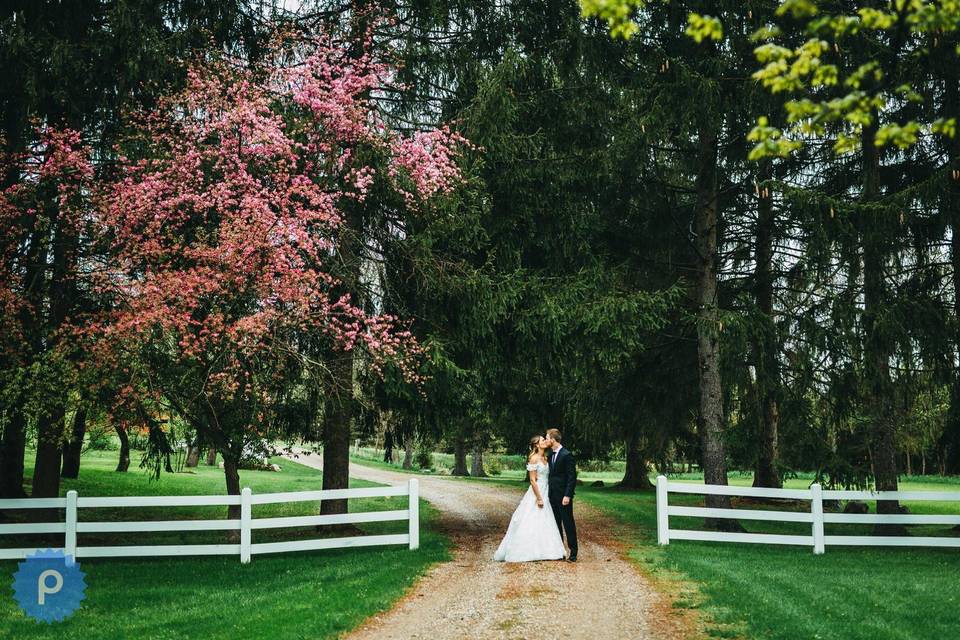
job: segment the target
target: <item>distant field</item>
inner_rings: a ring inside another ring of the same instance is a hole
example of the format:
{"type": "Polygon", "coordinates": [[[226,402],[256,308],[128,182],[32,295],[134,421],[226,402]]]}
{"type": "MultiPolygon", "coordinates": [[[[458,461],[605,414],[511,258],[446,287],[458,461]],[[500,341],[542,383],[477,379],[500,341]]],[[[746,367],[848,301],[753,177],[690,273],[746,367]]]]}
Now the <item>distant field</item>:
{"type": "MultiPolygon", "coordinates": [[[[526,474],[525,466],[526,460],[525,456],[506,454],[484,454],[485,469],[492,478],[521,480],[526,474]]],[[[623,477],[625,463],[621,461],[597,462],[590,461],[579,465],[579,476],[586,481],[602,480],[606,483],[619,481],[623,477]]],[[[384,450],[370,447],[353,447],[350,455],[357,461],[375,463],[379,466],[402,471],[403,449],[394,449],[394,465],[383,463],[384,450]]],[[[454,458],[453,454],[431,452],[432,467],[423,470],[414,460],[413,471],[423,473],[449,474],[454,465],[454,458]]],[[[468,469],[472,458],[468,453],[468,469]]]]}

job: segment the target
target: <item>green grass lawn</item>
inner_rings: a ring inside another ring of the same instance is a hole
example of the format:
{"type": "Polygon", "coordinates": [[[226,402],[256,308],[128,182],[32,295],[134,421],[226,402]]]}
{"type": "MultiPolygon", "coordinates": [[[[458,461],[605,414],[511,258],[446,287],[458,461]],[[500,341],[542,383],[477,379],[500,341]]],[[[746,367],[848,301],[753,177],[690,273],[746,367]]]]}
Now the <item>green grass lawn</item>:
{"type": "MultiPolygon", "coordinates": [[[[421,502],[421,547],[416,552],[400,546],[254,555],[250,564],[242,565],[238,556],[202,557],[78,559],[88,584],[82,608],[68,620],[48,626],[24,616],[12,596],[12,577],[18,565],[13,561],[0,562],[8,586],[0,602],[0,638],[61,639],[128,638],[332,638],[352,629],[369,616],[390,607],[428,566],[449,557],[446,539],[430,527],[436,513],[427,503],[421,502]]],[[[115,474],[116,452],[91,452],[84,456],[79,480],[63,482],[62,492],[75,488],[81,496],[225,494],[222,469],[200,465],[193,473],[165,474],[155,482],[133,465],[127,474],[115,474]]],[[[286,460],[274,460],[283,467],[280,472],[241,471],[241,484],[259,492],[298,491],[320,489],[320,472],[286,460]]],[[[152,544],[225,542],[226,532],[194,532],[188,533],[80,534],[79,544],[152,544]]],[[[171,519],[172,509],[87,509],[80,511],[81,519],[171,519]]],[[[253,517],[317,514],[315,501],[282,505],[254,505],[253,517]]],[[[352,499],[350,511],[403,508],[407,497],[352,499]]],[[[316,536],[312,528],[253,531],[253,542],[316,536]]],[[[226,507],[177,508],[182,518],[225,518],[226,507]]],[[[406,521],[362,524],[364,533],[405,533],[406,521]]],[[[30,546],[24,537],[0,536],[3,546],[30,546]]],[[[375,486],[358,480],[350,483],[354,487],[375,486]]]]}

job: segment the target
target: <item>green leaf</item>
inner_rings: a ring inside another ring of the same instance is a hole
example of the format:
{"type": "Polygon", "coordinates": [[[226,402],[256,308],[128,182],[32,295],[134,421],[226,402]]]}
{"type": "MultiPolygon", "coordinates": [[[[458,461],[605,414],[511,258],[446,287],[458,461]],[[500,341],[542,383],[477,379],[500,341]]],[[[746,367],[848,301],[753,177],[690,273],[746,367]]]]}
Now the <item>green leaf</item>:
{"type": "Polygon", "coordinates": [[[713,16],[690,13],[688,16],[688,25],[686,30],[686,34],[693,38],[698,44],[707,39],[718,41],[722,39],[723,35],[722,25],[719,19],[713,16]]]}
{"type": "Polygon", "coordinates": [[[776,10],[776,15],[782,16],[788,13],[795,19],[811,17],[818,13],[818,9],[815,2],[808,0],[784,0],[776,10]]]}

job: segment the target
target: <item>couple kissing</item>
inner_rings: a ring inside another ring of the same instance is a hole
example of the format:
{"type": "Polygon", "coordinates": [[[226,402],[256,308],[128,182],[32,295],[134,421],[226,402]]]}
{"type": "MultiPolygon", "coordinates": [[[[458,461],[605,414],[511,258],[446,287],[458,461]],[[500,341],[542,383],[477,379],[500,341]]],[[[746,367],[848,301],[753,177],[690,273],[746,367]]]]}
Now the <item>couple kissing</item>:
{"type": "Polygon", "coordinates": [[[494,556],[495,561],[520,562],[544,560],[563,560],[566,556],[567,562],[576,562],[578,549],[576,529],[573,513],[573,504],[576,482],[576,463],[573,454],[562,445],[562,435],[558,429],[548,429],[544,435],[537,435],[531,438],[526,468],[530,486],[512,516],[506,533],[494,556]],[[570,552],[566,555],[563,540],[565,536],[570,552]]]}

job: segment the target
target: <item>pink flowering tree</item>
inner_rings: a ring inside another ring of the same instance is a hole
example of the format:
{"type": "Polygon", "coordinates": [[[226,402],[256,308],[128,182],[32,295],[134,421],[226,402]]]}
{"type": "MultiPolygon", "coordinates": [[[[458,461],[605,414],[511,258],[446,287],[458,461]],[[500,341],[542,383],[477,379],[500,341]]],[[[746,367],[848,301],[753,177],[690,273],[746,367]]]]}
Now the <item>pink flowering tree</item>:
{"type": "Polygon", "coordinates": [[[118,402],[142,401],[143,388],[149,389],[149,402],[165,403],[194,427],[203,442],[223,454],[228,492],[239,493],[238,463],[249,447],[279,434],[287,408],[302,381],[330,378],[332,360],[360,351],[373,370],[395,366],[409,382],[417,383],[420,348],[402,322],[392,316],[372,314],[355,304],[337,277],[336,258],[347,239],[345,220],[355,208],[387,193],[410,210],[454,188],[460,176],[454,159],[463,140],[446,128],[406,138],[386,128],[366,97],[390,80],[389,68],[366,55],[352,56],[332,39],[297,43],[301,62],[289,68],[269,64],[250,70],[220,57],[192,67],[184,90],[162,101],[157,110],[142,117],[137,132],[124,144],[119,178],[101,195],[99,236],[106,240],[107,269],[102,270],[96,288],[114,310],[93,326],[101,362],[112,367],[120,360],[138,383],[122,388],[118,402]]]}

